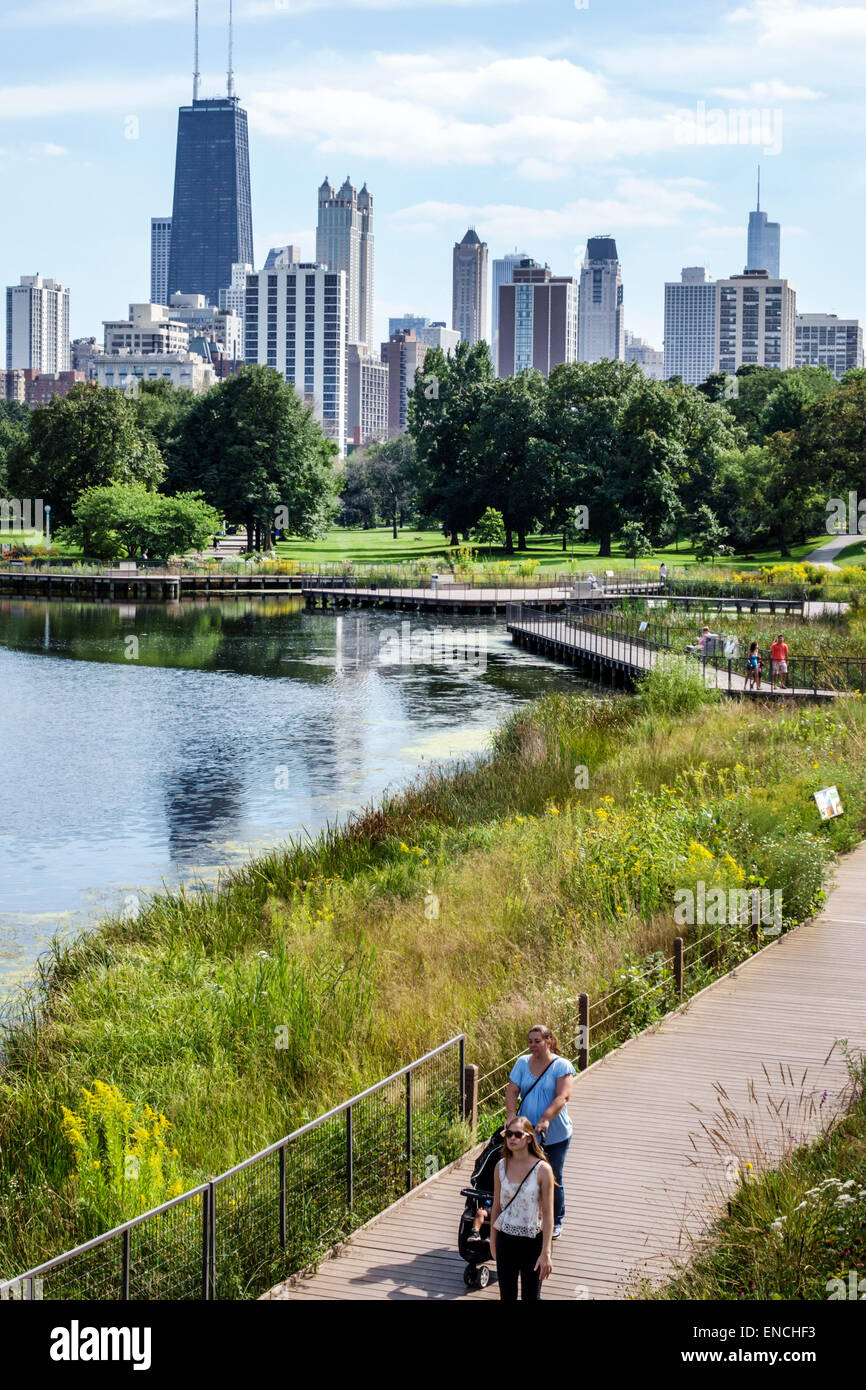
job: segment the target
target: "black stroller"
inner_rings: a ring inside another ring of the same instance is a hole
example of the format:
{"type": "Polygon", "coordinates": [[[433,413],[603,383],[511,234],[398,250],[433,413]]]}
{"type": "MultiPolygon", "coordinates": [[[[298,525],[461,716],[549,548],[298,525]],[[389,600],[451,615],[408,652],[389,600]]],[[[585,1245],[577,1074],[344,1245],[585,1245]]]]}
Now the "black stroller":
{"type": "Polygon", "coordinates": [[[491,1258],[490,1245],[490,1211],[493,1201],[496,1164],[501,1154],[503,1132],[501,1127],[491,1138],[475,1162],[471,1179],[471,1186],[460,1190],[466,1201],[460,1220],[458,1232],[458,1252],[467,1264],[464,1274],[464,1283],[470,1288],[485,1288],[489,1283],[490,1271],[487,1265],[491,1258]],[[485,1211],[483,1223],[477,1233],[478,1238],[474,1240],[476,1217],[480,1209],[485,1211]]]}

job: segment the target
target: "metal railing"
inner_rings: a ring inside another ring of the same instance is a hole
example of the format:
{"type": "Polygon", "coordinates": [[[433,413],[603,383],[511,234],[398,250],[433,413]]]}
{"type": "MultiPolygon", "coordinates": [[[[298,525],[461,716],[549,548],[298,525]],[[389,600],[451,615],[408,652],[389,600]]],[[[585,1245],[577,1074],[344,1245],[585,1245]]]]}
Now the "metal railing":
{"type": "Polygon", "coordinates": [[[461,1034],[210,1181],[0,1285],[0,1298],[67,1300],[204,1300],[254,1297],[301,1268],[414,1187],[448,1154],[448,1130],[465,1115],[465,1035],[461,1034]]]}
{"type": "MultiPolygon", "coordinates": [[[[578,1012],[569,1041],[569,1057],[579,1073],[652,1023],[678,1007],[688,997],[720,977],[766,944],[759,927],[749,923],[719,926],[708,932],[675,937],[669,954],[655,953],[650,964],[642,970],[633,966],[621,971],[622,982],[595,999],[583,991],[573,997],[578,1012]],[[652,1014],[639,1006],[653,999],[652,1014]],[[634,990],[643,981],[649,982],[646,989],[634,990]],[[706,949],[690,957],[702,945],[706,949]]],[[[498,1116],[512,1066],[526,1051],[525,1046],[521,1051],[478,1076],[478,1107],[498,1116]]]]}
{"type": "Polygon", "coordinates": [[[760,685],[746,684],[749,672],[743,644],[732,638],[737,654],[728,647],[723,634],[717,634],[712,648],[690,653],[676,644],[683,634],[674,628],[621,614],[573,613],[558,614],[516,603],[506,607],[506,624],[536,635],[553,648],[639,671],[649,670],[663,654],[679,655],[700,664],[705,683],[717,689],[738,694],[753,690],[755,694],[787,689],[791,694],[835,694],[839,692],[866,692],[866,657],[841,655],[825,658],[789,657],[787,674],[773,676],[771,660],[765,653],[760,685]]]}

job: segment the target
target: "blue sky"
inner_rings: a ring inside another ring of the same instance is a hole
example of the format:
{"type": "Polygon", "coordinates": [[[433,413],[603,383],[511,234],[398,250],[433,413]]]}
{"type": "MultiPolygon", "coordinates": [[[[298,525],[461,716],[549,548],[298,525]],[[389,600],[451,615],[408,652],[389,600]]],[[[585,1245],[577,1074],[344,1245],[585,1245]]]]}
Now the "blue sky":
{"type": "MultiPolygon", "coordinates": [[[[312,260],[317,188],[321,180],[367,182],[375,197],[377,336],[385,336],[388,315],[410,310],[450,321],[451,248],[473,222],[494,256],[519,247],[566,275],[576,270],[588,235],[614,234],[623,266],[626,326],[661,346],[664,279],[678,279],[681,265],[706,264],[715,276],[742,271],[757,163],[762,165],[762,205],[782,226],[782,271],[798,289],[798,309],[866,317],[861,252],[866,173],[863,155],[866,7],[787,0],[648,5],[629,0],[489,0],[236,0],[235,84],[250,117],[254,233],[259,264],[271,245],[295,240],[312,260]],[[762,113],[754,127],[728,114],[743,108],[762,113]]],[[[0,285],[37,271],[60,279],[72,289],[72,333],[101,335],[101,322],[148,295],[148,218],[171,210],[177,106],[190,98],[193,0],[2,0],[0,7],[0,166],[3,214],[0,235],[0,285]]],[[[202,95],[225,90],[227,0],[202,0],[202,95]]]]}

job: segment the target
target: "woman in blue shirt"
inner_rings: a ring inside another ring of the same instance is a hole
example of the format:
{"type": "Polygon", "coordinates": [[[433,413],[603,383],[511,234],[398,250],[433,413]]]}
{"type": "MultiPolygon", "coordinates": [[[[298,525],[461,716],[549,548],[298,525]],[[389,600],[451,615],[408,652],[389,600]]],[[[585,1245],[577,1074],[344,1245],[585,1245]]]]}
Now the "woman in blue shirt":
{"type": "Polygon", "coordinates": [[[554,1191],[554,1221],[553,1240],[561,1235],[565,1211],[562,1177],[565,1158],[572,1135],[572,1124],[567,1107],[571,1092],[575,1071],[571,1062],[559,1055],[559,1044],[554,1034],[545,1025],[536,1025],[529,1031],[529,1053],[520,1057],[511,1072],[506,1091],[506,1126],[519,1115],[529,1119],[544,1142],[546,1157],[552,1168],[556,1184],[554,1191]]]}

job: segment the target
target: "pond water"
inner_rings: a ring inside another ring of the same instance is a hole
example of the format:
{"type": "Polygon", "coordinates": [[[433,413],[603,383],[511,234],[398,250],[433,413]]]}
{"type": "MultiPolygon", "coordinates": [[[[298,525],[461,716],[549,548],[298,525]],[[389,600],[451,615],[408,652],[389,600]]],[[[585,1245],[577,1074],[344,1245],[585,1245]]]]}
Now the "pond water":
{"type": "Polygon", "coordinates": [[[46,603],[0,600],[0,721],[5,809],[0,826],[0,996],[24,979],[54,933],[72,933],[162,884],[213,882],[221,868],[235,866],[268,847],[319,829],[409,781],[424,765],[473,755],[487,747],[490,731],[518,704],[553,690],[593,689],[569,671],[512,645],[501,618],[412,617],[394,612],[307,613],[297,597],[204,601],[169,605],[46,603]]]}

